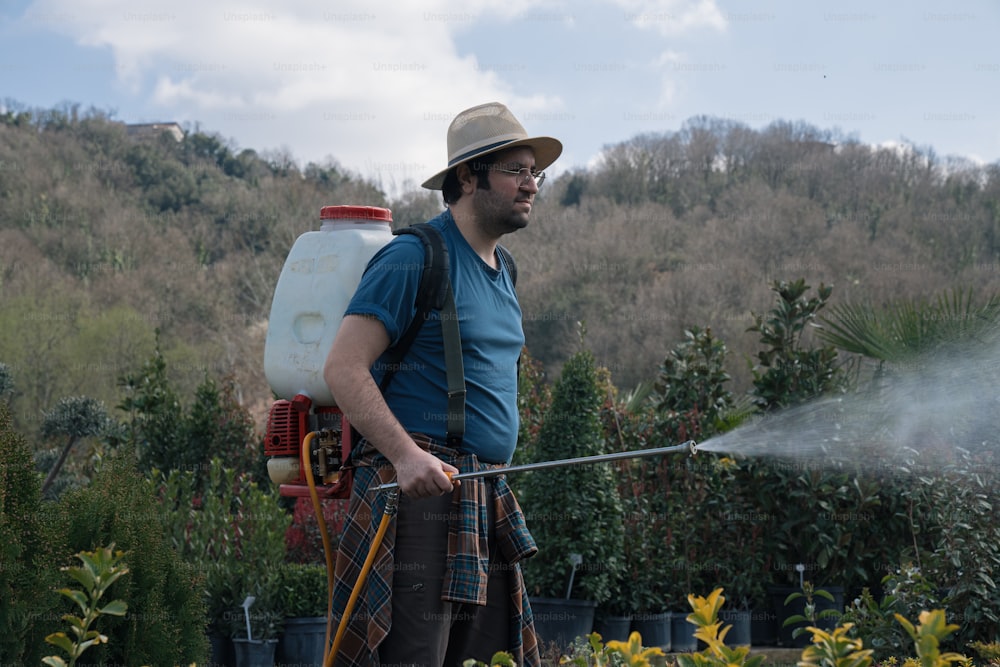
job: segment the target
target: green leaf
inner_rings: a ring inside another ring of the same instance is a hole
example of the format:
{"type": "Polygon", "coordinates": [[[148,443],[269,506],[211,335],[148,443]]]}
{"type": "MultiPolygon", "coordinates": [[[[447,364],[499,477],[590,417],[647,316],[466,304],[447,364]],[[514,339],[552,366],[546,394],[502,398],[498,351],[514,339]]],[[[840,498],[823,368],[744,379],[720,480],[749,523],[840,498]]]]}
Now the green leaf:
{"type": "Polygon", "coordinates": [[[82,610],[86,611],[89,601],[87,596],[83,591],[72,589],[60,589],[56,592],[68,598],[77,604],[82,610]]]}
{"type": "Polygon", "coordinates": [[[73,643],[65,633],[61,632],[57,632],[46,636],[45,641],[50,644],[62,649],[68,653],[72,653],[74,647],[73,643]]]}
{"type": "Polygon", "coordinates": [[[799,592],[793,592],[786,597],[784,601],[784,605],[787,606],[790,602],[802,597],[804,597],[803,593],[799,592]]]}
{"type": "MultiPolygon", "coordinates": [[[[93,570],[89,568],[70,567],[65,569],[69,575],[71,577],[82,585],[84,589],[89,590],[93,589],[96,584],[96,578],[93,570]]],[[[82,560],[82,556],[78,555],[82,560]]]]}
{"type": "Polygon", "coordinates": [[[98,612],[102,614],[117,616],[124,616],[127,611],[128,606],[127,603],[122,600],[115,600],[107,605],[98,612]]]}
{"type": "Polygon", "coordinates": [[[815,595],[823,598],[833,603],[835,600],[834,596],[828,591],[823,589],[815,589],[813,593],[815,595]]]}

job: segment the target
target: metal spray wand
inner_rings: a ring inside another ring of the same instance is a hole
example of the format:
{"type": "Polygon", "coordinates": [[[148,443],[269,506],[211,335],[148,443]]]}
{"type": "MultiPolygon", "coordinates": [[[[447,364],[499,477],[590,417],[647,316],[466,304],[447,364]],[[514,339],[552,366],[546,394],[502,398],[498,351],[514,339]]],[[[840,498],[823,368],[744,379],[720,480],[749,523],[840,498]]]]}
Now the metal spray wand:
{"type": "MultiPolygon", "coordinates": [[[[679,444],[651,449],[620,452],[558,460],[540,462],[454,474],[450,477],[453,481],[472,478],[490,477],[512,473],[565,467],[626,459],[650,457],[679,451],[688,450],[693,457],[697,452],[697,443],[693,440],[689,440],[679,444]]],[[[370,488],[370,491],[384,491],[398,489],[398,483],[391,482],[370,488]]]]}

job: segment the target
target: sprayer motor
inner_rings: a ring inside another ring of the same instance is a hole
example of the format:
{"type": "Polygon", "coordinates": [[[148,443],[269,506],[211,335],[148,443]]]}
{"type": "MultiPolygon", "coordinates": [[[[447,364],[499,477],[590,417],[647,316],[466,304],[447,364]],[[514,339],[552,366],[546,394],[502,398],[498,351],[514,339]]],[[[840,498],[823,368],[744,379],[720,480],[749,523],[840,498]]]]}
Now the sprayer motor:
{"type": "Polygon", "coordinates": [[[309,465],[318,484],[318,490],[325,498],[346,498],[349,494],[349,483],[342,475],[343,456],[349,454],[351,433],[349,423],[337,407],[313,408],[311,399],[300,393],[291,400],[279,400],[272,404],[268,418],[264,449],[269,476],[273,482],[279,485],[279,494],[289,497],[305,497],[309,495],[304,466],[309,465]],[[307,461],[301,447],[306,435],[312,432],[318,434],[312,441],[307,461]]]}

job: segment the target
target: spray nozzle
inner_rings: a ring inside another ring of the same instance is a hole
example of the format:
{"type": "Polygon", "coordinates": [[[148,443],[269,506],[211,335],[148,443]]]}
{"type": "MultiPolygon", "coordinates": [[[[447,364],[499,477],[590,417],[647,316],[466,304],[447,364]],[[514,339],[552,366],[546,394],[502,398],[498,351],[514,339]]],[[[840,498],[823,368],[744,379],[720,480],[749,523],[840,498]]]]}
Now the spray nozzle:
{"type": "Polygon", "coordinates": [[[690,452],[690,454],[692,457],[696,455],[698,450],[696,441],[692,439],[688,441],[690,452]]]}

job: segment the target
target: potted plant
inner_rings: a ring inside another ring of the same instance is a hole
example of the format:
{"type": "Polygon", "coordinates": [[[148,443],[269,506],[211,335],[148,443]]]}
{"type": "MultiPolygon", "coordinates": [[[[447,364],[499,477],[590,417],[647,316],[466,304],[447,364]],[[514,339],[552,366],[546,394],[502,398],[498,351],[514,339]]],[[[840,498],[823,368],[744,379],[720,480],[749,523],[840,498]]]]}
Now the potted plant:
{"type": "MultiPolygon", "coordinates": [[[[622,507],[613,470],[609,465],[582,465],[524,473],[515,483],[528,526],[538,546],[538,553],[522,565],[538,634],[542,641],[556,641],[564,644],[591,631],[595,606],[609,600],[625,568],[621,547],[624,536],[622,507]],[[563,621],[575,618],[579,623],[570,629],[563,621]]],[[[552,405],[545,415],[537,440],[526,448],[531,461],[560,460],[606,453],[599,415],[604,395],[592,354],[580,350],[567,361],[554,388],[552,405]]]]}
{"type": "Polygon", "coordinates": [[[241,601],[240,608],[232,610],[235,622],[231,628],[237,667],[248,667],[262,659],[268,667],[273,664],[274,656],[284,617],[281,606],[281,571],[286,565],[285,533],[290,523],[290,517],[278,504],[275,497],[253,482],[249,482],[242,492],[239,503],[232,517],[236,537],[233,550],[234,560],[226,564],[236,574],[231,580],[231,598],[241,601]]]}
{"type": "MultiPolygon", "coordinates": [[[[732,627],[723,641],[730,646],[750,645],[754,643],[753,632],[754,620],[765,623],[774,621],[769,611],[766,587],[769,576],[767,555],[764,550],[765,536],[774,533],[771,515],[758,511],[746,490],[747,462],[723,457],[713,461],[720,483],[711,505],[718,508],[717,539],[710,546],[712,553],[710,557],[717,565],[714,587],[722,588],[726,592],[725,603],[719,611],[719,618],[732,627]]],[[[774,627],[767,638],[758,638],[758,645],[774,644],[774,627]]]]}
{"type": "Polygon", "coordinates": [[[672,614],[668,608],[671,555],[665,513],[652,511],[651,504],[657,489],[655,469],[659,463],[653,460],[635,460],[623,468],[622,477],[627,487],[623,499],[627,508],[626,519],[625,553],[627,560],[627,572],[623,588],[630,611],[632,631],[640,633],[646,646],[657,646],[664,651],[672,650],[672,614]]]}
{"type": "Polygon", "coordinates": [[[269,605],[273,602],[269,584],[263,581],[257,590],[265,597],[259,609],[255,609],[256,596],[250,595],[245,597],[239,612],[234,614],[237,626],[242,622],[245,628],[245,636],[235,629],[232,637],[235,667],[273,667],[281,624],[280,615],[269,605]]]}
{"type": "MultiPolygon", "coordinates": [[[[666,605],[666,579],[663,575],[669,559],[665,512],[659,503],[671,501],[660,486],[656,471],[660,461],[651,457],[621,460],[617,465],[616,478],[624,514],[623,554],[626,570],[615,586],[611,599],[598,608],[598,628],[604,640],[627,641],[631,631],[640,633],[647,645],[669,651],[671,647],[670,613],[666,605]]],[[[617,401],[614,395],[609,396],[601,413],[607,450],[621,452],[642,450],[658,446],[659,434],[655,407],[649,399],[653,385],[647,382],[617,401]]]]}
{"type": "Polygon", "coordinates": [[[183,553],[204,576],[204,594],[208,610],[208,632],[213,641],[212,663],[227,666],[235,663],[238,667],[251,649],[260,645],[273,656],[282,622],[279,597],[280,585],[279,575],[285,563],[285,533],[291,520],[272,494],[253,482],[250,475],[225,468],[219,459],[212,460],[203,488],[198,490],[190,473],[173,472],[163,480],[165,498],[185,509],[188,520],[180,528],[176,542],[183,545],[183,553]]]}
{"type": "Polygon", "coordinates": [[[328,620],[328,580],[325,565],[291,563],[285,565],[281,572],[281,607],[284,617],[284,629],[277,648],[278,665],[323,664],[328,620]]]}
{"type": "Polygon", "coordinates": [[[290,522],[288,515],[278,504],[275,497],[252,480],[251,475],[226,468],[220,458],[211,461],[206,478],[200,482],[192,471],[172,471],[159,479],[163,501],[175,509],[174,516],[179,517],[168,529],[181,554],[202,576],[208,623],[206,629],[211,642],[213,664],[233,665],[233,638],[248,639],[245,615],[241,605],[249,595],[256,599],[250,617],[252,638],[276,640],[281,620],[278,599],[278,575],[285,562],[285,534],[290,522]]]}

